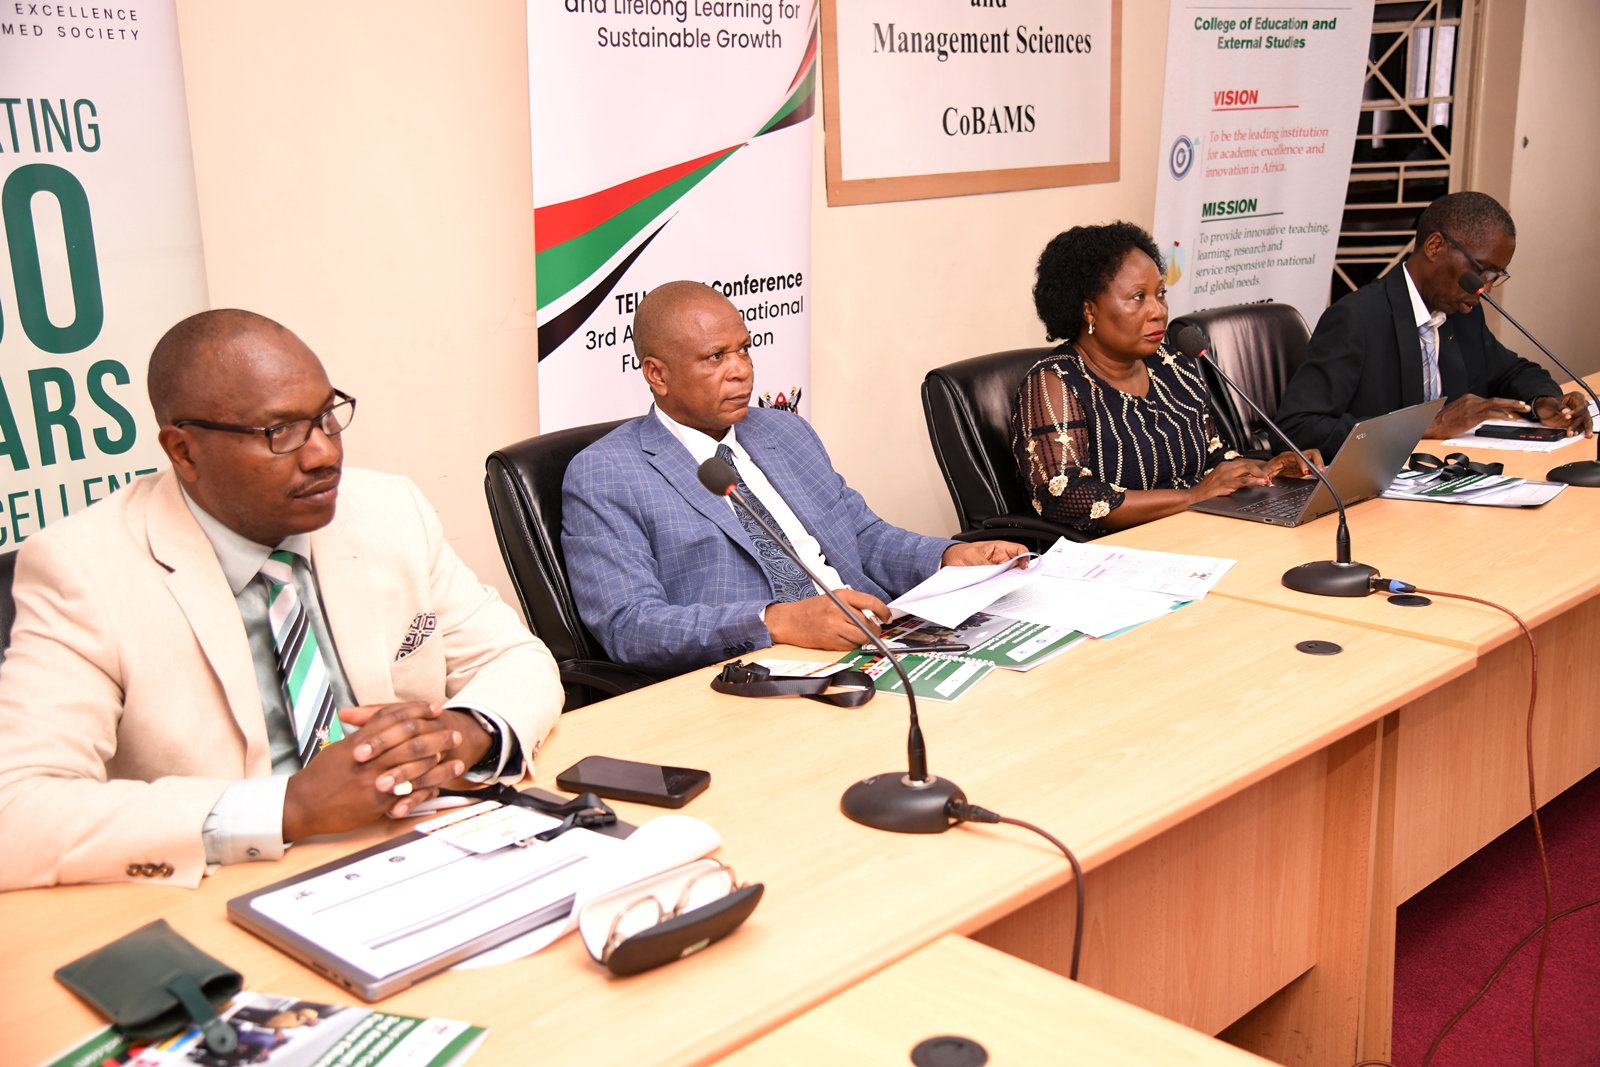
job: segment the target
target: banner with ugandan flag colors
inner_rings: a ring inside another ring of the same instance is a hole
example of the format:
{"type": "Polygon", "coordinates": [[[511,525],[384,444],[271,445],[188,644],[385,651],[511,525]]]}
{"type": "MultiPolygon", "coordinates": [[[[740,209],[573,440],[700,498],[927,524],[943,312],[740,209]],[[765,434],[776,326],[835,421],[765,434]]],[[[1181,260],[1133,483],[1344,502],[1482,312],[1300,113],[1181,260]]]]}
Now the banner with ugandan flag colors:
{"type": "Polygon", "coordinates": [[[800,410],[809,402],[809,274],[812,136],[818,42],[817,0],[527,0],[537,283],[540,416],[541,432],[644,414],[652,401],[632,345],[632,314],[647,291],[673,279],[698,279],[728,296],[750,326],[756,377],[754,403],[800,410]]]}

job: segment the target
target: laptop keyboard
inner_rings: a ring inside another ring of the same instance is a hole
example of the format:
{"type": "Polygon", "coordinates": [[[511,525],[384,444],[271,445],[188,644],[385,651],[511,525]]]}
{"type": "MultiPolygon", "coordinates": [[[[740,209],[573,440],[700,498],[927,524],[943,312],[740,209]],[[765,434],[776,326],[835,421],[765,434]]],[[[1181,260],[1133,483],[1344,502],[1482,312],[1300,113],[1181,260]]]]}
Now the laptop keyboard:
{"type": "Polygon", "coordinates": [[[1239,512],[1262,517],[1268,519],[1297,520],[1317,487],[1317,482],[1298,488],[1284,494],[1242,507],[1239,512]]]}

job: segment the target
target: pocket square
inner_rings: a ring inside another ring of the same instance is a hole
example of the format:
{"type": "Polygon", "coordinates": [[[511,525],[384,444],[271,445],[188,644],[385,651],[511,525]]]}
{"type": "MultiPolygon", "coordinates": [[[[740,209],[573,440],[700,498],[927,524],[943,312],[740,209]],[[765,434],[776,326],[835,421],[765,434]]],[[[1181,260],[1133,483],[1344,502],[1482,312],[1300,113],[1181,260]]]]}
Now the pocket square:
{"type": "Polygon", "coordinates": [[[410,624],[406,633],[394,658],[397,663],[419,649],[437,628],[437,615],[432,612],[423,612],[416,615],[410,624]]]}

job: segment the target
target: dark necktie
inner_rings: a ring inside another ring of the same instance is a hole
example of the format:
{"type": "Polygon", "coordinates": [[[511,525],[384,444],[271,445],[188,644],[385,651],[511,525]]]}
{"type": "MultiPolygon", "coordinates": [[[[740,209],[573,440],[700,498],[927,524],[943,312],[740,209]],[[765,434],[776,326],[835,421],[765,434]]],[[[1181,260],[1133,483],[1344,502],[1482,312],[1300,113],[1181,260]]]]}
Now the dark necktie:
{"type": "MultiPolygon", "coordinates": [[[[816,587],[799,567],[744,509],[735,505],[734,510],[756,549],[759,559],[773,586],[779,602],[799,601],[817,595],[816,587]]],[[[766,506],[753,494],[739,470],[730,447],[724,442],[718,446],[716,456],[733,469],[737,480],[737,487],[745,502],[781,535],[781,529],[766,506]]]]}

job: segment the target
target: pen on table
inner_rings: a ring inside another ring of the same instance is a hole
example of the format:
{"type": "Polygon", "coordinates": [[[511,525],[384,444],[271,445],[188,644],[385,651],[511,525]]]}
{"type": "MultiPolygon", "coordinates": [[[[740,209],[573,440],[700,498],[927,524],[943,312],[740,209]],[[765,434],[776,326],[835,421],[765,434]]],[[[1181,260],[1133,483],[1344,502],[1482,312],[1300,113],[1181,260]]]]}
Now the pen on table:
{"type": "MultiPolygon", "coordinates": [[[[890,650],[897,653],[917,653],[962,652],[970,650],[970,645],[965,643],[940,643],[938,644],[906,646],[902,645],[886,644],[890,650]]],[[[862,646],[864,651],[872,651],[871,646],[862,646]]]]}

